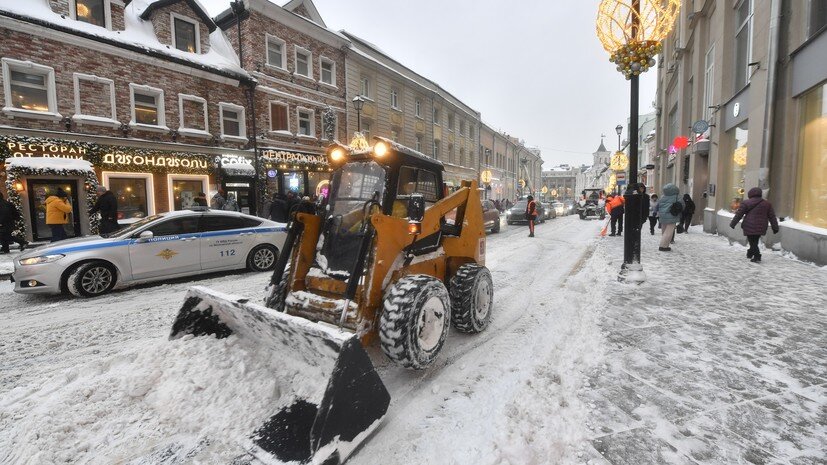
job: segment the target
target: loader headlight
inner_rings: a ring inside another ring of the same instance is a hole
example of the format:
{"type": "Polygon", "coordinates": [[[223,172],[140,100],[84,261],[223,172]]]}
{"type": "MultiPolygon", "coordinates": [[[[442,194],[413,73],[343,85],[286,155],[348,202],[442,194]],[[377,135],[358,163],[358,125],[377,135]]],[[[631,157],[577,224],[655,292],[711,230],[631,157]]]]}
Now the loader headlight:
{"type": "Polygon", "coordinates": [[[28,258],[20,260],[19,263],[22,265],[34,265],[39,264],[50,263],[58,260],[66,256],[62,254],[55,254],[53,255],[46,255],[28,258]]]}
{"type": "Polygon", "coordinates": [[[336,162],[342,161],[345,157],[345,151],[341,147],[337,147],[330,152],[330,157],[331,161],[336,162]]]}
{"type": "Polygon", "coordinates": [[[382,141],[381,141],[379,142],[378,142],[374,145],[373,150],[375,156],[380,158],[384,156],[388,153],[389,149],[388,144],[382,141]]]}

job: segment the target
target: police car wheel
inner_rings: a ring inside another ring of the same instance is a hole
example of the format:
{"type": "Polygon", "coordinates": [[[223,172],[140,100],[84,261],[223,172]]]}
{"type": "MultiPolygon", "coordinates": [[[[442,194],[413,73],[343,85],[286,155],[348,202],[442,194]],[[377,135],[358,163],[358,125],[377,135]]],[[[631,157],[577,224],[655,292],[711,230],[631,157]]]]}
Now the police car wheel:
{"type": "Polygon", "coordinates": [[[69,275],[67,279],[67,287],[71,294],[78,297],[95,297],[107,293],[116,285],[117,275],[115,268],[110,264],[103,262],[90,262],[79,265],[69,275]]]}
{"type": "Polygon", "coordinates": [[[248,256],[247,263],[249,269],[256,272],[270,271],[275,267],[278,257],[278,252],[274,246],[263,244],[252,249],[248,256]]]}

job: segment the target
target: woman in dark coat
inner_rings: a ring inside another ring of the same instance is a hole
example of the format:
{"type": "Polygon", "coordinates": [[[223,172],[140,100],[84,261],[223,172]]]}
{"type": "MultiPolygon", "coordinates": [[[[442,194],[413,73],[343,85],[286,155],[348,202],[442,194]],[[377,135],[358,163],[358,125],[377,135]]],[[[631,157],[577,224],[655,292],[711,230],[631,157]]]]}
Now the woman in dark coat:
{"type": "Polygon", "coordinates": [[[765,235],[769,224],[776,235],[779,231],[778,222],[772,204],[768,201],[762,198],[762,190],[756,187],[749,190],[748,195],[748,199],[742,202],[729,226],[734,229],[737,224],[743,217],[742,229],[749,242],[749,248],[747,252],[747,258],[751,258],[752,262],[761,262],[761,254],[758,245],[761,236],[765,235]]]}
{"type": "Polygon", "coordinates": [[[681,214],[681,220],[679,224],[680,225],[678,233],[682,229],[684,233],[688,233],[688,230],[691,225],[692,220],[696,207],[689,194],[684,194],[683,198],[684,202],[684,208],[681,214]]]}

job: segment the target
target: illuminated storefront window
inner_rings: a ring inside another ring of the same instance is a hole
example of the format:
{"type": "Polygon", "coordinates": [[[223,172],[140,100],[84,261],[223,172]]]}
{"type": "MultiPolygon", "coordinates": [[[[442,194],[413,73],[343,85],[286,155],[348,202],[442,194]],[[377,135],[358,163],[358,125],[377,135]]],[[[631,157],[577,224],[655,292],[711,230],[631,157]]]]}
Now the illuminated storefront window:
{"type": "Polygon", "coordinates": [[[748,189],[745,185],[745,169],[748,158],[748,147],[747,143],[748,133],[748,126],[746,122],[730,131],[734,147],[731,154],[729,179],[728,180],[727,200],[731,211],[736,211],[745,197],[745,193],[748,189]]]}
{"type": "Polygon", "coordinates": [[[195,200],[199,193],[203,193],[207,190],[202,180],[179,179],[172,179],[173,203],[174,210],[180,210],[190,208],[197,206],[196,200],[195,200]]]}
{"type": "Polygon", "coordinates": [[[105,0],[76,0],[76,20],[103,27],[106,27],[105,20],[105,0]]]}
{"type": "Polygon", "coordinates": [[[827,92],[827,83],[809,92],[801,98],[800,139],[798,181],[798,190],[795,208],[795,217],[797,221],[818,227],[827,228],[827,100],[825,96],[827,92]]]}
{"type": "Polygon", "coordinates": [[[126,178],[108,177],[109,189],[116,196],[118,209],[117,214],[117,220],[128,222],[132,220],[143,218],[148,215],[147,179],[141,178],[126,178]]]}

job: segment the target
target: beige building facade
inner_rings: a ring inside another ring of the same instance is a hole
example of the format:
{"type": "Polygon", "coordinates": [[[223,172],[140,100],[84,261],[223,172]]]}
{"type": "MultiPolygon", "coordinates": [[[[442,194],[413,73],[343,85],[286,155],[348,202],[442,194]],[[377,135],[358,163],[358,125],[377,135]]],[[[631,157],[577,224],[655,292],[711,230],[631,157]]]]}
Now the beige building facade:
{"type": "Polygon", "coordinates": [[[785,218],[779,235],[767,234],[767,245],[777,244],[803,259],[827,264],[827,106],[824,101],[827,87],[827,35],[827,3],[823,0],[686,0],[671,36],[665,40],[663,54],[659,59],[655,171],[655,188],[659,191],[667,183],[675,183],[683,193],[690,193],[698,206],[694,223],[703,223],[704,230],[726,235],[735,240],[744,241],[740,228],[733,230],[728,225],[750,188],[761,187],[778,215],[785,218]],[[690,139],[689,148],[677,149],[673,143],[679,135],[690,139]]]}

